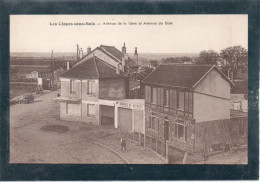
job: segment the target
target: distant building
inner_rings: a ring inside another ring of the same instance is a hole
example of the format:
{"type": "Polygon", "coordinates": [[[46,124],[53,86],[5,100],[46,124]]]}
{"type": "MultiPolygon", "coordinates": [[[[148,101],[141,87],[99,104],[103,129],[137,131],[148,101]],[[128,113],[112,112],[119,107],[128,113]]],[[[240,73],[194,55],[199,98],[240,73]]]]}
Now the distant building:
{"type": "Polygon", "coordinates": [[[235,81],[234,82],[236,86],[237,87],[232,88],[231,91],[231,98],[230,102],[231,106],[231,109],[235,110],[239,110],[245,112],[249,111],[248,110],[248,81],[246,80],[237,80],[235,81]]]}
{"type": "Polygon", "coordinates": [[[33,79],[31,78],[37,79],[38,77],[38,72],[36,71],[32,71],[32,72],[26,75],[26,78],[33,79]]]}
{"type": "Polygon", "coordinates": [[[149,60],[148,67],[148,68],[153,69],[157,68],[158,66],[158,62],[154,60],[150,61],[149,60]]]}
{"type": "MultiPolygon", "coordinates": [[[[226,126],[239,126],[239,122],[235,119],[231,124],[230,119],[234,117],[230,109],[230,88],[235,85],[215,66],[183,65],[171,64],[173,65],[161,65],[143,80],[142,84],[145,88],[145,146],[166,157],[174,163],[181,163],[186,153],[190,155],[194,153],[203,156],[206,152],[214,149],[215,143],[220,143],[224,146],[229,140],[230,133],[226,126]]],[[[241,114],[244,126],[246,126],[247,118],[247,114],[241,114]]],[[[246,133],[246,127],[244,128],[243,133],[246,133]]],[[[236,130],[237,134],[240,131],[236,130]]]]}

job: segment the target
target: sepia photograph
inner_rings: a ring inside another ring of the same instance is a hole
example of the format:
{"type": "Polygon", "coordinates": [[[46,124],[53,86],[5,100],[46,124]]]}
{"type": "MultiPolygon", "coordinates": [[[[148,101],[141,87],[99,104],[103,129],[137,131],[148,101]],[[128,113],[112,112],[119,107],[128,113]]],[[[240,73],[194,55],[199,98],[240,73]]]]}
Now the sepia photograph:
{"type": "Polygon", "coordinates": [[[209,164],[217,164],[248,165],[248,14],[200,15],[83,15],[10,15],[10,54],[9,79],[10,83],[9,160],[10,164],[173,164],[192,164],[196,165],[209,164]]]}

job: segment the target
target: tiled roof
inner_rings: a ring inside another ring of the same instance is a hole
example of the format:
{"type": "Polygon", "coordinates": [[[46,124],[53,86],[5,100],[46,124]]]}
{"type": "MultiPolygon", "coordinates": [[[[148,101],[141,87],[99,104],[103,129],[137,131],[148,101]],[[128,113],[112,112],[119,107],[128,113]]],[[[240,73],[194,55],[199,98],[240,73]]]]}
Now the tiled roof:
{"type": "Polygon", "coordinates": [[[105,49],[105,51],[109,52],[111,54],[119,60],[122,60],[123,55],[122,52],[117,49],[113,46],[108,46],[102,45],[98,48],[105,49]]]}
{"type": "Polygon", "coordinates": [[[116,70],[112,67],[100,59],[96,57],[92,57],[89,59],[84,61],[67,71],[63,73],[60,77],[67,78],[87,79],[109,78],[122,77],[120,76],[124,76],[120,74],[116,74],[116,70]]]}
{"type": "MultiPolygon", "coordinates": [[[[161,65],[145,78],[142,82],[145,83],[170,86],[176,87],[180,87],[191,88],[195,87],[198,82],[212,69],[216,69],[220,74],[224,75],[223,73],[214,66],[198,65],[177,64],[171,64],[169,65],[161,65]]],[[[233,84],[229,79],[225,77],[231,84],[233,84]]]]}

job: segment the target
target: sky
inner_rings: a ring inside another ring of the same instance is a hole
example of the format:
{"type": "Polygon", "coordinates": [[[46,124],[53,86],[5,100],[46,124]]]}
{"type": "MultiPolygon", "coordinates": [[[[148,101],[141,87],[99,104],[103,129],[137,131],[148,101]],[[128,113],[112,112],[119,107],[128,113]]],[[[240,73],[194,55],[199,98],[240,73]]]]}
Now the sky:
{"type": "Polygon", "coordinates": [[[198,53],[203,50],[214,50],[218,52],[230,46],[240,45],[247,49],[248,47],[248,15],[10,15],[10,52],[51,52],[52,49],[55,52],[76,52],[76,46],[77,44],[86,52],[88,45],[93,49],[101,45],[107,45],[114,46],[120,50],[125,42],[128,53],[133,53],[135,47],[138,47],[138,52],[147,53],[198,53]],[[148,26],[144,23],[150,23],[148,26]]]}

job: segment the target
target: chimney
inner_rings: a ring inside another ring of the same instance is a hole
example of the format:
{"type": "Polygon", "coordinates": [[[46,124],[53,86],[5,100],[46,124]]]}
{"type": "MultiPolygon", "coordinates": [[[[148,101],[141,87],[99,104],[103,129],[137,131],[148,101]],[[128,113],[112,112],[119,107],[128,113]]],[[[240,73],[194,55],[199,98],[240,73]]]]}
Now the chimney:
{"type": "Polygon", "coordinates": [[[87,53],[88,55],[91,51],[91,47],[89,45],[87,49],[87,53]]]}
{"type": "Polygon", "coordinates": [[[135,51],[134,55],[137,65],[138,63],[138,58],[137,47],[135,47],[135,51]]]}
{"type": "Polygon", "coordinates": [[[79,52],[79,59],[82,59],[83,57],[83,49],[81,48],[79,52]]]}
{"type": "Polygon", "coordinates": [[[125,42],[124,45],[122,48],[122,53],[123,55],[127,53],[126,52],[125,42]]]}
{"type": "Polygon", "coordinates": [[[138,55],[137,51],[137,47],[135,47],[135,55],[138,55]]]}
{"type": "Polygon", "coordinates": [[[116,68],[116,74],[120,74],[119,63],[117,63],[116,68]]]}
{"type": "Polygon", "coordinates": [[[67,70],[71,69],[70,68],[69,62],[67,62],[67,70]]]}

